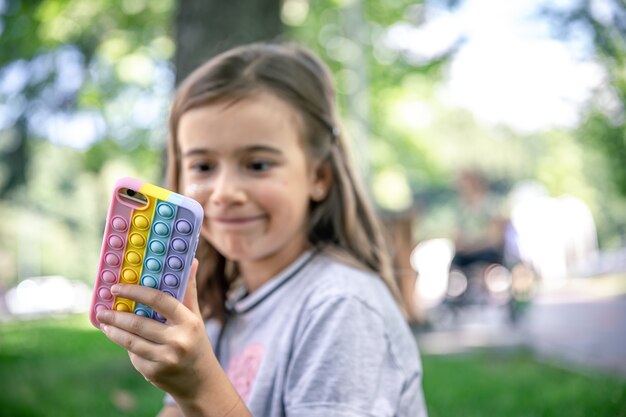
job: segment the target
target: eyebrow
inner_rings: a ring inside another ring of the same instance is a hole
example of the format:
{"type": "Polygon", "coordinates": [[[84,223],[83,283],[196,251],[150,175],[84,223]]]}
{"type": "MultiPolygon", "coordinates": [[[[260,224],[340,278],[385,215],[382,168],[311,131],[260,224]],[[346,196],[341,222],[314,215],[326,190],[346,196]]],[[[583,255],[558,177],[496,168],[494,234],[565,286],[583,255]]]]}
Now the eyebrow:
{"type": "MultiPolygon", "coordinates": [[[[238,150],[237,149],[237,153],[265,152],[281,155],[282,151],[274,147],[263,145],[251,145],[238,150]]],[[[184,153],[183,157],[191,157],[197,155],[205,155],[215,153],[210,150],[205,148],[193,148],[184,153]]]]}
{"type": "Polygon", "coordinates": [[[203,155],[211,153],[209,151],[205,149],[198,148],[196,149],[192,149],[186,152],[181,156],[185,157],[189,157],[197,155],[203,155]]]}

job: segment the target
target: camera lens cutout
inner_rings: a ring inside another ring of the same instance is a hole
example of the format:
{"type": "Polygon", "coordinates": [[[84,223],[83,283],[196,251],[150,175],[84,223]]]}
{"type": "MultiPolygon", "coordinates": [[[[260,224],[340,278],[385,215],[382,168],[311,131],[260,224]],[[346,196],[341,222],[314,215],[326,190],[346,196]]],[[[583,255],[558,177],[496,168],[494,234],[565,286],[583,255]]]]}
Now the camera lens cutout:
{"type": "Polygon", "coordinates": [[[136,209],[145,209],[148,205],[148,201],[147,197],[140,192],[127,188],[120,188],[118,191],[118,196],[123,203],[136,209]]]}

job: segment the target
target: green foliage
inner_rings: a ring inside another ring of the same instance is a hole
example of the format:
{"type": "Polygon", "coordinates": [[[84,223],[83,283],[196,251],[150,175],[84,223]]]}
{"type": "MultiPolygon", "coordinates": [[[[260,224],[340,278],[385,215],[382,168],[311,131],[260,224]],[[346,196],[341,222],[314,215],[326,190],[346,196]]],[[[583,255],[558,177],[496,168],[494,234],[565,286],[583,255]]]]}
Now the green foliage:
{"type": "MultiPolygon", "coordinates": [[[[371,186],[376,189],[376,183],[383,182],[392,189],[401,190],[407,185],[415,192],[445,182],[445,170],[425,139],[426,134],[396,123],[395,110],[403,105],[410,106],[405,113],[408,119],[421,114],[408,114],[412,103],[420,102],[427,113],[433,101],[435,88],[452,50],[435,59],[418,63],[408,54],[395,49],[386,42],[387,31],[393,26],[401,23],[417,27],[421,22],[422,3],[401,0],[367,1],[360,2],[327,0],[310,3],[310,10],[305,21],[301,25],[290,27],[290,36],[313,49],[328,63],[336,78],[339,104],[347,124],[347,129],[357,143],[355,147],[365,154],[360,162],[366,164],[366,174],[371,171],[371,186]],[[387,182],[391,172],[398,183],[394,185],[387,182]]],[[[385,207],[384,198],[378,198],[378,203],[385,207]]]]}
{"type": "MultiPolygon", "coordinates": [[[[626,197],[626,125],[623,123],[618,123],[612,122],[605,114],[594,112],[587,120],[578,133],[580,140],[591,148],[599,149],[608,162],[608,168],[611,172],[615,187],[619,193],[626,197]]],[[[624,91],[626,96],[626,87],[624,91]]]]}
{"type": "Polygon", "coordinates": [[[130,149],[125,148],[123,144],[118,141],[110,139],[106,139],[95,143],[82,154],[82,162],[85,171],[96,174],[100,172],[106,164],[113,160],[120,159],[124,159],[136,169],[142,172],[149,172],[151,177],[158,177],[162,160],[162,151],[143,142],[130,149]]]}
{"type": "Polygon", "coordinates": [[[587,118],[576,134],[587,147],[600,150],[611,171],[610,177],[620,195],[626,199],[626,126],[626,25],[626,4],[620,0],[605,0],[601,10],[594,9],[594,2],[576,2],[568,11],[550,7],[545,13],[552,18],[557,35],[563,38],[576,37],[581,28],[589,32],[592,38],[596,61],[604,67],[607,79],[607,83],[597,94],[590,106],[587,118]]]}
{"type": "Polygon", "coordinates": [[[626,234],[626,224],[623,219],[626,211],[626,150],[626,126],[612,123],[604,114],[595,111],[578,130],[576,136],[579,142],[585,146],[584,158],[585,162],[585,177],[593,180],[595,198],[593,200],[592,209],[597,218],[602,220],[598,222],[599,236],[603,247],[618,247],[624,244],[623,238],[626,234]]]}
{"type": "Polygon", "coordinates": [[[12,221],[0,223],[0,288],[15,284],[19,279],[34,275],[62,275],[72,279],[83,281],[91,285],[96,268],[106,213],[112,187],[115,180],[124,176],[132,176],[154,184],[160,181],[162,151],[148,146],[141,146],[128,150],[116,141],[102,141],[85,153],[72,148],[55,146],[45,141],[29,141],[29,152],[33,162],[26,173],[29,186],[15,191],[11,199],[0,200],[0,215],[12,221]]]}
{"type": "Polygon", "coordinates": [[[173,53],[173,43],[169,34],[173,2],[169,0],[53,0],[39,1],[5,0],[0,8],[0,103],[11,103],[10,107],[0,106],[3,117],[0,124],[0,211],[13,221],[0,223],[0,288],[30,275],[57,274],[91,283],[100,243],[104,217],[113,179],[126,175],[139,177],[146,181],[158,182],[161,177],[167,103],[173,81],[169,60],[173,53]]]}
{"type": "Polygon", "coordinates": [[[26,180],[25,169],[28,163],[27,141],[25,135],[25,118],[19,118],[16,122],[13,128],[0,131],[0,198],[7,194],[9,191],[25,184],[26,180]]]}
{"type": "MultiPolygon", "coordinates": [[[[174,49],[169,32],[173,2],[169,0],[134,1],[120,0],[56,0],[36,1],[5,0],[0,15],[0,101],[13,103],[0,122],[0,131],[4,129],[17,136],[18,149],[24,149],[26,140],[48,139],[61,144],[84,148],[95,141],[108,137],[121,142],[125,148],[162,145],[165,137],[166,98],[170,93],[174,77],[168,61],[174,49]]],[[[22,153],[18,164],[11,152],[0,151],[0,165],[7,173],[0,178],[0,196],[22,185],[31,160],[29,153],[22,153]]],[[[91,168],[106,161],[94,162],[92,157],[91,168]]]]}
{"type": "Polygon", "coordinates": [[[0,39],[0,65],[2,66],[18,59],[30,59],[35,56],[42,46],[37,36],[31,36],[39,31],[40,23],[40,19],[37,18],[36,14],[41,2],[34,0],[27,1],[4,1],[5,10],[2,14],[2,22],[4,26],[0,39]]]}

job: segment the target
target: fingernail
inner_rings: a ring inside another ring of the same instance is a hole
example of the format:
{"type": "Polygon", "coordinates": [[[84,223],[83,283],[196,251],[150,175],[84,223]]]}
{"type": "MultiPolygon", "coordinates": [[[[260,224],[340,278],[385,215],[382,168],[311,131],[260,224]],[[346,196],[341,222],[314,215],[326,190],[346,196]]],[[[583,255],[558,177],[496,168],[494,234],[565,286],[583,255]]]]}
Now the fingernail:
{"type": "Polygon", "coordinates": [[[113,285],[111,288],[111,293],[114,294],[119,294],[121,287],[118,285],[113,285]]]}
{"type": "Polygon", "coordinates": [[[105,333],[109,332],[107,331],[109,330],[107,325],[101,324],[101,327],[100,327],[103,332],[105,333]]]}

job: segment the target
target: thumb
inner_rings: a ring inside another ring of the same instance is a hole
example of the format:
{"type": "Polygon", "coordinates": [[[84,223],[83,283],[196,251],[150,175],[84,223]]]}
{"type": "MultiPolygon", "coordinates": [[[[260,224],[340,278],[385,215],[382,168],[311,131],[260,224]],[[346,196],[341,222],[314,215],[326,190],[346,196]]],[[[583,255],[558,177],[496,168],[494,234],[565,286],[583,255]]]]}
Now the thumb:
{"type": "Polygon", "coordinates": [[[199,263],[195,257],[191,266],[185,295],[183,300],[183,304],[198,316],[201,316],[198,300],[198,293],[196,277],[199,263]]]}

